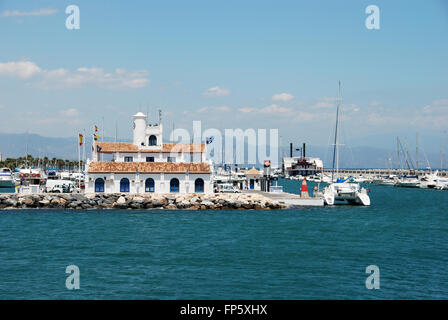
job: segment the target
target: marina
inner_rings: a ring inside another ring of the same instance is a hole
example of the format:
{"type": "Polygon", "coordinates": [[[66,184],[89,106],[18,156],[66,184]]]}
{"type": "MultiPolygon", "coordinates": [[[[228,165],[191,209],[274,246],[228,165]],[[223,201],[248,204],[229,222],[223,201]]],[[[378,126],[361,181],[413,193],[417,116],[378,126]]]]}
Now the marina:
{"type": "MultiPolygon", "coordinates": [[[[93,139],[91,158],[76,162],[68,170],[64,168],[67,161],[61,160],[60,165],[55,167],[56,161],[30,158],[30,162],[37,162],[39,166],[29,166],[28,155],[20,168],[3,167],[0,173],[0,193],[13,194],[2,198],[0,209],[28,208],[117,209],[127,207],[135,209],[154,208],[202,210],[213,209],[280,209],[345,204],[370,206],[369,185],[393,186],[399,188],[410,188],[448,190],[448,174],[446,170],[388,169],[339,169],[338,131],[340,102],[337,103],[336,126],[332,168],[326,168],[319,158],[307,156],[305,142],[300,149],[300,156],[293,156],[293,144],[290,142],[290,156],[283,158],[280,167],[271,168],[271,160],[265,160],[261,170],[253,166],[220,165],[207,158],[208,143],[180,143],[164,142],[160,109],[158,123],[148,124],[147,115],[139,112],[133,116],[133,142],[104,142],[93,139]],[[288,192],[279,183],[280,179],[295,181],[300,189],[300,195],[288,192]],[[250,197],[258,197],[257,204],[249,201],[250,197]],[[313,188],[308,191],[307,183],[311,183],[313,188]],[[103,198],[110,194],[112,201],[103,198]]],[[[80,133],[79,150],[86,143],[80,133]]],[[[405,163],[410,163],[411,159],[407,155],[405,163]]]]}

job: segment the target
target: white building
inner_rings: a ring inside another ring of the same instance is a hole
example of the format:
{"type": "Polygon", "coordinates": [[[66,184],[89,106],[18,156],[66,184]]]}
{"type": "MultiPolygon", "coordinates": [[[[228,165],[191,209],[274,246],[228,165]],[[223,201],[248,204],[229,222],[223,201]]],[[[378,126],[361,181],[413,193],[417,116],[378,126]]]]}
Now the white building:
{"type": "Polygon", "coordinates": [[[252,169],[245,171],[246,179],[245,185],[245,189],[256,190],[261,190],[261,179],[263,175],[263,173],[255,168],[254,166],[252,169]]]}
{"type": "Polygon", "coordinates": [[[109,193],[149,193],[153,192],[160,193],[213,193],[213,184],[211,178],[211,167],[206,158],[205,144],[201,143],[192,144],[178,143],[163,143],[162,124],[148,125],[144,114],[140,112],[134,115],[133,143],[95,142],[92,161],[88,162],[86,170],[86,193],[98,193],[102,192],[109,193]],[[100,161],[100,154],[109,154],[113,156],[114,161],[100,161]]]}

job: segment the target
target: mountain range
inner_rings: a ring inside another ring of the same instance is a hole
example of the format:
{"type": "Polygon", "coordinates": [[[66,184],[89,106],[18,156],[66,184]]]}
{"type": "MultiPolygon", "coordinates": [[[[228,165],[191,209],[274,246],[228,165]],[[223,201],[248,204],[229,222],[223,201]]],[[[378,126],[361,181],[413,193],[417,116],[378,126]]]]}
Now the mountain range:
{"type": "MultiPolygon", "coordinates": [[[[46,137],[36,134],[29,134],[25,133],[21,134],[0,133],[0,151],[3,159],[24,156],[27,152],[35,157],[61,158],[63,159],[74,160],[78,159],[78,137],[69,138],[65,137],[58,138],[52,137],[46,137]]],[[[350,148],[346,146],[340,147],[340,168],[378,168],[397,167],[397,150],[358,145],[350,148]]],[[[306,145],[306,156],[321,158],[324,162],[324,168],[331,168],[333,152],[330,146],[306,145]]],[[[435,152],[425,153],[422,150],[419,155],[419,168],[426,167],[428,162],[432,168],[440,168],[441,164],[441,154],[435,152]]],[[[280,150],[280,160],[282,156],[289,156],[289,146],[283,146],[280,150]]],[[[409,157],[412,163],[415,163],[416,152],[409,151],[409,157]]],[[[87,141],[86,149],[87,157],[90,157],[91,142],[87,141]]],[[[254,165],[259,166],[265,159],[259,159],[259,163],[254,165]]],[[[113,138],[105,138],[105,141],[113,141],[113,138]]],[[[300,155],[294,149],[294,155],[300,155]]],[[[446,169],[446,164],[441,165],[446,169]]],[[[294,148],[302,146],[294,146],[294,148]]]]}

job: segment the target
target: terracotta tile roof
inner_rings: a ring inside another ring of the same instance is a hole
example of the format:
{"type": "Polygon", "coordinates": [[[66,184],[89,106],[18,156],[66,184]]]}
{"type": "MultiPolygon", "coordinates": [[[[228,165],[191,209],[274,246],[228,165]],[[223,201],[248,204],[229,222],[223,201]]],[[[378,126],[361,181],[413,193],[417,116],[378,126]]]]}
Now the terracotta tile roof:
{"type": "Polygon", "coordinates": [[[100,146],[101,150],[100,153],[113,153],[118,152],[135,153],[139,152],[146,153],[157,153],[161,152],[166,153],[174,152],[185,153],[194,153],[205,152],[205,144],[203,143],[188,144],[184,143],[164,143],[162,149],[154,149],[150,150],[146,149],[141,149],[137,146],[132,143],[120,142],[97,142],[96,145],[100,146]]]}
{"type": "Polygon", "coordinates": [[[261,172],[253,167],[253,168],[245,172],[246,176],[247,174],[256,175],[262,175],[262,172],[261,172]]]}
{"type": "Polygon", "coordinates": [[[160,162],[90,162],[88,172],[91,173],[136,173],[138,168],[139,173],[184,173],[188,170],[189,173],[201,173],[210,174],[210,167],[208,163],[182,163],[160,162]]]}

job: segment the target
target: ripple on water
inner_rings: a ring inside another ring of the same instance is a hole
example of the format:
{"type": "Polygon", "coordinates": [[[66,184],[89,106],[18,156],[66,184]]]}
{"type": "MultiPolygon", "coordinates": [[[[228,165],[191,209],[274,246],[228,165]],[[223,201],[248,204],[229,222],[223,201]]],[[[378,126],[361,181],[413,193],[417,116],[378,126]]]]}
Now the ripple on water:
{"type": "MultiPolygon", "coordinates": [[[[448,203],[447,192],[369,186],[371,190],[372,207],[332,207],[269,211],[207,211],[203,212],[156,210],[152,211],[80,211],[32,210],[0,211],[0,299],[85,299],[351,299],[448,299],[448,276],[444,271],[448,262],[447,238],[448,217],[444,211],[448,203]],[[71,264],[78,265],[81,271],[81,291],[70,291],[65,288],[65,267],[71,264]],[[372,264],[379,265],[381,274],[381,289],[373,291],[365,289],[365,268],[372,264]]],[[[297,181],[286,181],[285,190],[299,190],[297,181]]]]}

